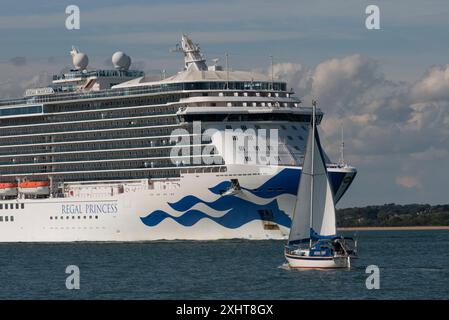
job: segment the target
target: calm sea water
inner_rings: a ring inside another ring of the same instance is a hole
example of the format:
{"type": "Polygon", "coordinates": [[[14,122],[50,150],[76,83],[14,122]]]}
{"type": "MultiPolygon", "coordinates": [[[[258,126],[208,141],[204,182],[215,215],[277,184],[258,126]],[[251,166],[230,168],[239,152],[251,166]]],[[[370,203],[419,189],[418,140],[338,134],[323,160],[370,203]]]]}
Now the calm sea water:
{"type": "Polygon", "coordinates": [[[289,270],[279,267],[284,263],[283,252],[284,241],[192,241],[160,242],[129,244],[91,244],[87,243],[71,244],[0,244],[0,299],[304,299],[449,299],[449,230],[435,231],[364,231],[358,233],[360,257],[351,270],[324,271],[309,270],[305,271],[289,270]],[[77,265],[80,269],[80,290],[67,290],[65,286],[65,268],[69,265],[77,265]],[[374,264],[380,267],[380,290],[367,290],[365,284],[366,276],[365,267],[374,264]]]}

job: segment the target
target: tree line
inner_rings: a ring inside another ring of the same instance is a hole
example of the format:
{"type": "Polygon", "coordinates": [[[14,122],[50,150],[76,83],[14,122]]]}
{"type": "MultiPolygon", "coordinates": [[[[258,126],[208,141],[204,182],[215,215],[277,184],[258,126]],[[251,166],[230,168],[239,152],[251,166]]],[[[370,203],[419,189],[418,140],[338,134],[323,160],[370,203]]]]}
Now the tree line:
{"type": "Polygon", "coordinates": [[[406,226],[449,226],[449,205],[410,204],[406,205],[400,205],[392,203],[388,204],[340,209],[336,211],[337,219],[337,227],[383,227],[406,226]]]}

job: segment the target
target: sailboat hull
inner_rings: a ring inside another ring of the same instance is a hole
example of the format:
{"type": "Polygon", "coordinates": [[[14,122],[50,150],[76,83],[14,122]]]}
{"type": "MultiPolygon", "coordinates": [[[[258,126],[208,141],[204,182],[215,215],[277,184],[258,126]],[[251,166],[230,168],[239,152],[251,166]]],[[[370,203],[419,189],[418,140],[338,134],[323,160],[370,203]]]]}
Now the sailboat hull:
{"type": "Polygon", "coordinates": [[[325,269],[329,269],[348,268],[348,257],[319,257],[301,256],[290,254],[285,254],[285,257],[291,269],[292,268],[304,268],[325,269]]]}

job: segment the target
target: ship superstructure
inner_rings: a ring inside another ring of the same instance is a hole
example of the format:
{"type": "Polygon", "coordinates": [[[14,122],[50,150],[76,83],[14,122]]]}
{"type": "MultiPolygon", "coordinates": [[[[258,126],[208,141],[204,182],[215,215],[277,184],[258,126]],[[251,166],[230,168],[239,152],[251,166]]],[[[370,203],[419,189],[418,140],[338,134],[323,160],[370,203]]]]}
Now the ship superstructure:
{"type": "MultiPolygon", "coordinates": [[[[88,70],[88,57],[75,48],[71,49],[74,69],[67,73],[55,76],[50,87],[27,90],[24,99],[0,100],[0,242],[21,241],[140,241],[162,239],[219,239],[223,238],[280,239],[287,235],[297,191],[312,108],[303,105],[285,83],[259,73],[229,70],[218,65],[208,66],[198,46],[184,35],[178,48],[184,55],[184,70],[160,81],[149,81],[142,71],[129,70],[131,59],[120,51],[113,55],[114,70],[88,70]]],[[[351,166],[334,164],[326,157],[335,200],[339,200],[353,180],[356,170],[351,166]]],[[[323,114],[318,110],[317,121],[321,121],[323,114]]]]}

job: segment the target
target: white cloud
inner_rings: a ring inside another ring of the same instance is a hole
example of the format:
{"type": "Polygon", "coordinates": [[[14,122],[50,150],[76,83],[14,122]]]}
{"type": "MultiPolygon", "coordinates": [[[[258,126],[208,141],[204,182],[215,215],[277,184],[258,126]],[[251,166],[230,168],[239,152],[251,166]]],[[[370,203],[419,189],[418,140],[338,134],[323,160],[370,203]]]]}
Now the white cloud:
{"type": "Polygon", "coordinates": [[[419,180],[415,177],[411,176],[400,176],[396,177],[396,183],[401,186],[407,188],[421,188],[421,184],[419,180]]]}
{"type": "Polygon", "coordinates": [[[449,100],[449,64],[443,67],[435,67],[428,71],[428,73],[413,86],[411,90],[411,93],[414,99],[418,101],[426,101],[445,100],[449,100]]]}
{"type": "Polygon", "coordinates": [[[325,115],[321,125],[324,147],[333,160],[338,159],[341,125],[343,124],[345,133],[346,159],[351,164],[359,168],[359,182],[357,194],[365,199],[377,197],[390,201],[393,194],[398,197],[395,201],[430,201],[443,202],[447,200],[441,192],[430,192],[439,188],[449,178],[449,167],[442,165],[447,161],[449,146],[449,97],[448,66],[433,68],[415,82],[408,83],[391,81],[384,76],[378,63],[370,58],[359,55],[353,55],[345,57],[329,59],[310,69],[306,69],[300,65],[284,63],[274,67],[280,77],[290,81],[303,99],[305,105],[309,105],[312,97],[316,98],[325,115]],[[361,196],[360,190],[366,190],[361,196]]]}

